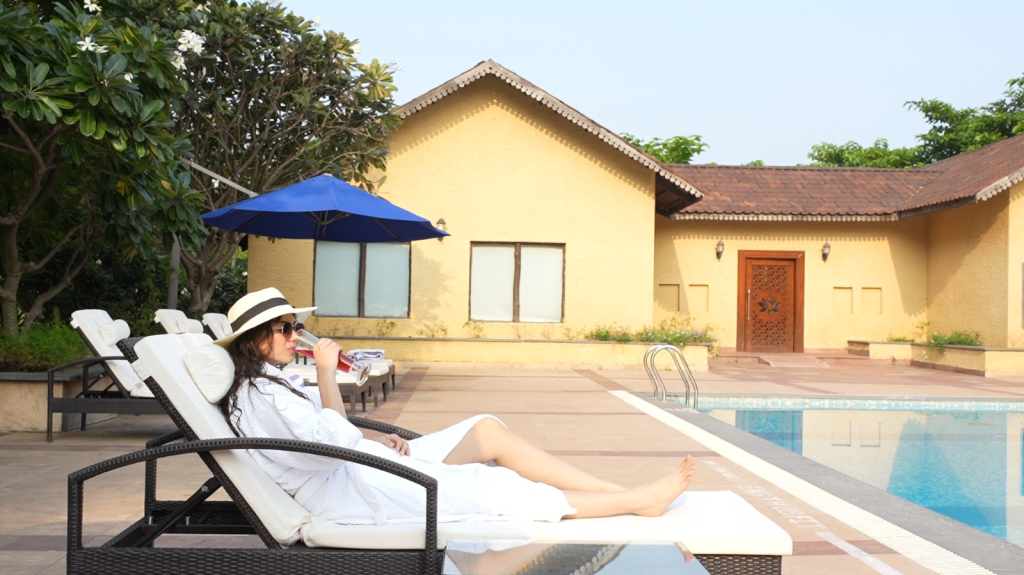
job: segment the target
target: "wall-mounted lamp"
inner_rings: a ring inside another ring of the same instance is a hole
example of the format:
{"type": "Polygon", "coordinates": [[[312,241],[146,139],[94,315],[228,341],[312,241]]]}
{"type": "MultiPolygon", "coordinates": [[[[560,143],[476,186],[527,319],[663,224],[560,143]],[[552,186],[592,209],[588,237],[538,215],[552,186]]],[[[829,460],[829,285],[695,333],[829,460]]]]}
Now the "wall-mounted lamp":
{"type": "Polygon", "coordinates": [[[822,249],[821,254],[822,252],[822,258],[823,262],[827,260],[829,256],[831,249],[831,245],[827,242],[823,245],[822,249]]]}
{"type": "MultiPolygon", "coordinates": [[[[447,226],[445,221],[443,218],[439,218],[436,223],[435,227],[443,231],[447,232],[447,226]]],[[[439,241],[443,241],[444,235],[438,238],[439,241]]]]}
{"type": "Polygon", "coordinates": [[[725,243],[721,240],[719,240],[716,245],[716,257],[719,261],[721,259],[725,248],[725,243]]]}

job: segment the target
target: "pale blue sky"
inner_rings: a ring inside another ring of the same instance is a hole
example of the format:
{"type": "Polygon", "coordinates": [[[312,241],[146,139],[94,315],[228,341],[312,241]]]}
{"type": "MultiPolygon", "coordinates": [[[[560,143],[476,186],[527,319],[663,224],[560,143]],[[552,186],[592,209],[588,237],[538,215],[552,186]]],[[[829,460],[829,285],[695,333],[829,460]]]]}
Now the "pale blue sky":
{"type": "Polygon", "coordinates": [[[926,126],[919,113],[904,108],[905,101],[934,97],[960,106],[980,106],[1000,97],[1009,79],[1024,75],[1024,57],[1016,27],[1024,18],[1024,2],[1013,0],[901,0],[849,2],[818,1],[753,1],[565,0],[496,2],[459,0],[373,2],[284,0],[284,5],[306,18],[320,17],[323,27],[360,40],[363,60],[398,61],[398,103],[406,102],[487,59],[495,60],[617,133],[628,132],[644,138],[699,134],[710,146],[694,163],[742,164],[760,158],[770,165],[808,163],[806,155],[814,143],[854,140],[866,145],[881,136],[895,146],[913,145],[926,126]]]}

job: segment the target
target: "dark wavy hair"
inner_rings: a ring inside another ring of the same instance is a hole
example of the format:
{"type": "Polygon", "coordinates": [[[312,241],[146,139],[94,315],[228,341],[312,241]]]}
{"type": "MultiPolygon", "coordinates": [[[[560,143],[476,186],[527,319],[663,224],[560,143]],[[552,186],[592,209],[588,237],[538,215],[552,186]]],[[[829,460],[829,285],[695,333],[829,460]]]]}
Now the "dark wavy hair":
{"type": "MultiPolygon", "coordinates": [[[[231,387],[219,404],[219,408],[236,436],[243,435],[236,427],[233,421],[241,412],[237,405],[237,395],[243,384],[263,377],[275,384],[281,385],[297,396],[309,400],[308,396],[292,387],[288,382],[281,378],[268,375],[265,369],[267,360],[260,348],[263,346],[270,347],[273,343],[274,332],[272,326],[279,318],[259,325],[241,334],[227,346],[227,350],[235,366],[234,377],[231,387]]],[[[249,392],[257,388],[250,386],[249,392]]]]}

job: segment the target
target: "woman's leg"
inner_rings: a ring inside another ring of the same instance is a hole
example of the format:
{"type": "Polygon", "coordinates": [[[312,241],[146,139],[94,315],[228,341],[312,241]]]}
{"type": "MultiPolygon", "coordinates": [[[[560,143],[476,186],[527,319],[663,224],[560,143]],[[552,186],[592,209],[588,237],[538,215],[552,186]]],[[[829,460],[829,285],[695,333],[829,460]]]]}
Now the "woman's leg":
{"type": "Polygon", "coordinates": [[[621,491],[606,493],[585,492],[564,490],[567,502],[578,511],[568,518],[602,517],[630,513],[645,516],[661,516],[668,506],[688,487],[693,477],[695,466],[692,456],[688,455],[680,466],[669,474],[651,483],[639,487],[621,491]]]}
{"type": "Polygon", "coordinates": [[[517,472],[521,476],[536,482],[544,483],[566,491],[587,492],[607,492],[624,490],[621,486],[597,478],[532,445],[515,434],[494,418],[487,417],[479,420],[444,460],[448,464],[485,463],[491,461],[517,472]]]}

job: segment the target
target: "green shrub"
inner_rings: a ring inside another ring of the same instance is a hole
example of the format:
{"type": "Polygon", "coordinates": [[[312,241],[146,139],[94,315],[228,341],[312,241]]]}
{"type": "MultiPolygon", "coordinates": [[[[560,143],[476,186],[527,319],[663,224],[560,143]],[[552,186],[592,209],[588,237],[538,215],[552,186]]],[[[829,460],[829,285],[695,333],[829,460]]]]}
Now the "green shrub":
{"type": "Polygon", "coordinates": [[[601,341],[612,341],[612,327],[600,325],[586,332],[582,335],[582,339],[586,340],[601,341]]]}
{"type": "Polygon", "coordinates": [[[586,340],[626,342],[665,343],[677,346],[683,346],[696,343],[707,343],[712,344],[712,354],[718,341],[709,325],[702,329],[693,328],[689,318],[671,318],[662,321],[656,326],[646,326],[640,330],[633,332],[614,325],[610,326],[600,325],[584,333],[582,338],[586,340]]]}
{"type": "Polygon", "coordinates": [[[890,334],[885,341],[891,342],[895,342],[910,343],[914,342],[913,338],[902,336],[894,336],[890,334]]]}
{"type": "Polygon", "coordinates": [[[925,343],[931,351],[936,351],[943,354],[945,347],[949,345],[974,346],[978,347],[983,346],[980,333],[976,331],[954,331],[948,334],[934,332],[925,343]]]}
{"type": "Polygon", "coordinates": [[[20,332],[17,336],[0,336],[0,371],[10,372],[31,371],[45,371],[52,367],[71,361],[92,355],[79,334],[72,328],[65,324],[36,323],[29,330],[20,332]]]}

